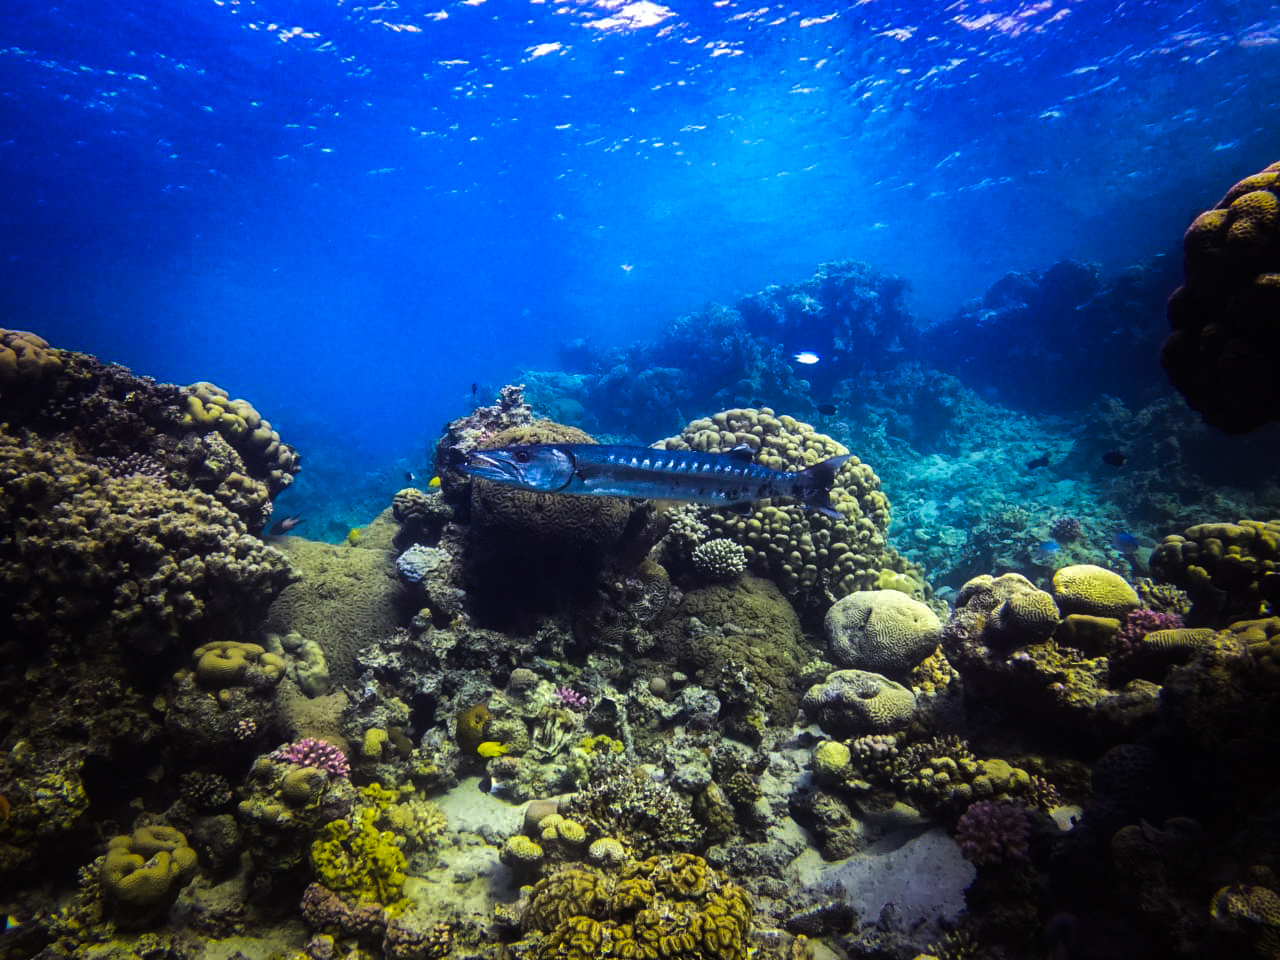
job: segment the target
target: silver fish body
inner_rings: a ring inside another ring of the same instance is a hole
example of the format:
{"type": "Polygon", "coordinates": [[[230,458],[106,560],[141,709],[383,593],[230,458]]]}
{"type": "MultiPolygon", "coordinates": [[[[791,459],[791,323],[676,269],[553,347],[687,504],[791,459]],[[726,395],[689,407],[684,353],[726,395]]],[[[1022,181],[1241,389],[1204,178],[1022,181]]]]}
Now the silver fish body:
{"type": "Polygon", "coordinates": [[[464,474],[535,492],[691,502],[723,507],[747,505],[763,499],[786,498],[800,501],[803,505],[837,519],[842,517],[829,500],[836,473],[850,455],[838,456],[799,472],[776,471],[752,462],[753,451],[745,445],[723,455],[616,445],[554,443],[522,445],[468,453],[460,468],[464,474]]]}

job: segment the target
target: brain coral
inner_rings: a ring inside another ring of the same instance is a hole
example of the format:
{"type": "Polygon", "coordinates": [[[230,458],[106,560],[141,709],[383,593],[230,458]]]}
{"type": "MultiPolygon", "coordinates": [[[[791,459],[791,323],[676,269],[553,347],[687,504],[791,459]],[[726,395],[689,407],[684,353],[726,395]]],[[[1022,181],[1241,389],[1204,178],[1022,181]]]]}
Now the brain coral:
{"type": "Polygon", "coordinates": [[[896,590],[854,591],[841,599],[827,613],[825,625],[831,659],[839,666],[872,671],[892,676],[903,676],[929,656],[937,648],[943,627],[937,616],[927,605],[896,590]]]}
{"type": "Polygon", "coordinates": [[[1123,619],[1128,612],[1139,607],[1140,601],[1135,590],[1118,573],[1093,565],[1083,564],[1063,567],[1056,571],[1053,578],[1053,594],[1058,608],[1065,614],[1085,614],[1090,616],[1123,619]]]}
{"type": "Polygon", "coordinates": [[[215,629],[233,633],[256,622],[292,575],[285,557],[250,534],[244,522],[214,498],[194,490],[178,490],[147,475],[117,476],[78,457],[67,439],[18,438],[0,432],[0,514],[11,534],[0,547],[0,608],[17,637],[37,638],[41,643],[109,637],[136,649],[156,651],[176,638],[197,637],[215,629]]]}
{"type": "Polygon", "coordinates": [[[111,840],[100,870],[102,886],[113,907],[114,918],[123,928],[144,926],[160,918],[175,901],[180,890],[191,880],[197,865],[197,856],[180,831],[168,826],[142,827],[130,836],[118,836],[111,840]]]}
{"type": "Polygon", "coordinates": [[[1190,527],[1181,535],[1169,535],[1153,552],[1150,562],[1153,574],[1157,579],[1184,589],[1194,602],[1186,620],[1190,625],[1224,626],[1235,620],[1259,617],[1264,603],[1280,603],[1280,520],[1266,521],[1242,520],[1237,523],[1205,523],[1190,527]]]}
{"type": "Polygon", "coordinates": [[[1280,220],[1280,162],[1235,184],[1214,208],[1198,216],[1185,233],[1183,241],[1186,281],[1168,300],[1168,317],[1172,331],[1162,347],[1160,361],[1170,381],[1209,423],[1228,433],[1245,433],[1280,417],[1280,397],[1272,387],[1280,375],[1280,220]]]}
{"type": "Polygon", "coordinates": [[[538,960],[568,957],[585,959],[611,957],[682,958],[686,960],[747,960],[753,905],[748,894],[693,854],[677,854],[630,862],[614,873],[594,868],[568,867],[534,884],[523,912],[522,924],[526,937],[519,952],[538,960]]]}
{"type": "Polygon", "coordinates": [[[292,562],[301,579],[289,586],[270,608],[266,629],[283,634],[293,630],[320,644],[333,682],[343,685],[354,683],[356,672],[355,655],[370,642],[390,636],[414,611],[399,609],[409,598],[399,583],[392,555],[385,551],[346,545],[332,545],[292,537],[280,539],[279,546],[292,562]]]}
{"type": "MultiPolygon", "coordinates": [[[[800,609],[824,609],[829,602],[852,591],[876,587],[886,573],[908,573],[924,592],[923,580],[884,540],[889,521],[889,503],[873,470],[854,456],[840,469],[830,498],[843,518],[838,521],[797,504],[762,503],[748,516],[729,511],[708,511],[706,522],[710,537],[724,537],[740,543],[746,552],[749,568],[758,575],[771,578],[800,609]]],[[[776,416],[770,408],[730,410],[690,423],[681,434],[663,442],[666,449],[724,452],[744,443],[757,450],[756,463],[778,470],[797,471],[848,451],[837,442],[789,416],[776,416]]]]}
{"type": "Polygon", "coordinates": [[[832,672],[822,683],[812,686],[805,695],[802,704],[806,712],[814,716],[824,731],[832,736],[842,737],[893,731],[907,726],[913,718],[916,706],[915,696],[908,688],[879,674],[867,671],[850,669],[832,672]]]}

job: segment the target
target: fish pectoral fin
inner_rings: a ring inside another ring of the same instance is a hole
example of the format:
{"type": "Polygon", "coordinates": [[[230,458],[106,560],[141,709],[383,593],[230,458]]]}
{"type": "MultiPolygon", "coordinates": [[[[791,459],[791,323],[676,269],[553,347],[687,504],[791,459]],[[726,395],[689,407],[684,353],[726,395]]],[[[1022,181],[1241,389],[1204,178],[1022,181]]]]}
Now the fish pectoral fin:
{"type": "Polygon", "coordinates": [[[732,459],[739,462],[754,462],[756,451],[749,445],[744,443],[736,445],[727,451],[727,455],[732,459]]]}

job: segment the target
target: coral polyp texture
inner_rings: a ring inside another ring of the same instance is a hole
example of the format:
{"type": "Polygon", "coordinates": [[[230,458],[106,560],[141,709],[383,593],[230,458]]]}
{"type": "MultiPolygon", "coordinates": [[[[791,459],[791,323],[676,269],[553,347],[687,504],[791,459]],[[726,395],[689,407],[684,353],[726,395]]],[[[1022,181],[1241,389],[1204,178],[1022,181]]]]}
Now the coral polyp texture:
{"type": "MultiPolygon", "coordinates": [[[[891,508],[873,469],[853,455],[838,472],[830,497],[841,518],[837,520],[794,503],[760,503],[747,515],[724,510],[709,511],[705,518],[709,541],[722,537],[742,545],[751,572],[774,581],[798,608],[820,610],[835,599],[856,590],[874,589],[890,580],[923,593],[922,578],[885,542],[891,508]]],[[[723,453],[744,443],[756,451],[755,462],[776,470],[799,471],[849,450],[805,423],[767,408],[729,410],[690,423],[681,434],[663,441],[665,449],[723,453]]]]}
{"type": "Polygon", "coordinates": [[[273,481],[259,464],[249,464],[219,435],[185,422],[186,408],[183,389],[151,380],[77,352],[54,349],[32,334],[0,330],[0,518],[11,535],[0,548],[0,607],[16,638],[38,637],[42,644],[74,639],[80,645],[103,637],[142,650],[157,651],[177,638],[199,638],[218,628],[233,631],[253,623],[292,576],[285,558],[254,536],[268,518],[272,497],[297,471],[296,455],[276,439],[273,450],[283,465],[281,477],[273,481]]]}
{"type": "Polygon", "coordinates": [[[585,959],[611,957],[679,957],[685,960],[746,960],[754,906],[747,893],[696,855],[678,854],[630,862],[614,873],[595,868],[569,867],[536,883],[523,906],[521,955],[544,960],[571,957],[585,959]]]}
{"type": "Polygon", "coordinates": [[[1168,316],[1172,332],[1163,344],[1159,360],[1172,383],[1208,423],[1228,433],[1246,433],[1280,417],[1280,399],[1273,387],[1280,375],[1280,165],[1279,161],[1235,184],[1214,208],[1199,215],[1184,234],[1185,282],[1169,299],[1168,316]]]}
{"type": "Polygon", "coordinates": [[[1192,608],[1185,618],[1188,625],[1222,627],[1236,620],[1260,616],[1264,604],[1280,602],[1280,521],[1241,520],[1235,523],[1202,523],[1188,528],[1180,535],[1168,535],[1153,552],[1150,563],[1154,577],[1185,591],[1192,601],[1192,608]]]}
{"type": "Polygon", "coordinates": [[[64,436],[45,439],[0,434],[0,514],[13,534],[0,549],[0,583],[4,584],[0,606],[17,638],[76,641],[106,638],[146,651],[157,651],[177,638],[198,637],[213,629],[236,630],[254,622],[293,577],[285,557],[250,533],[243,521],[213,496],[194,490],[179,490],[145,475],[118,477],[79,456],[76,445],[64,436]]]}

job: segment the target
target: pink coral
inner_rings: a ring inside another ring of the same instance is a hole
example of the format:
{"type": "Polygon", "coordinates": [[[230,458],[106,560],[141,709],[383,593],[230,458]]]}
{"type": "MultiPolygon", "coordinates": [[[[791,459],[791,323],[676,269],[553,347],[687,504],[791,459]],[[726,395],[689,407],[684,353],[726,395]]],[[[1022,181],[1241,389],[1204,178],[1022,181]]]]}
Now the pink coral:
{"type": "Polygon", "coordinates": [[[1031,824],[1025,809],[1007,801],[984,801],[974,802],[968,807],[956,826],[955,839],[964,857],[976,865],[992,864],[1007,861],[1028,859],[1031,824]]]}
{"type": "Polygon", "coordinates": [[[350,777],[350,767],[347,759],[341,750],[332,744],[313,738],[305,738],[280,747],[269,756],[273,759],[324,770],[333,777],[350,777]]]}
{"type": "Polygon", "coordinates": [[[590,705],[590,699],[587,695],[566,687],[558,687],[555,692],[562,705],[576,712],[586,712],[590,705]]]}
{"type": "Polygon", "coordinates": [[[1131,610],[1125,617],[1120,629],[1114,640],[1114,651],[1118,659],[1133,655],[1139,648],[1143,639],[1147,634],[1160,630],[1183,628],[1184,624],[1182,617],[1175,613],[1144,609],[1131,610]]]}

